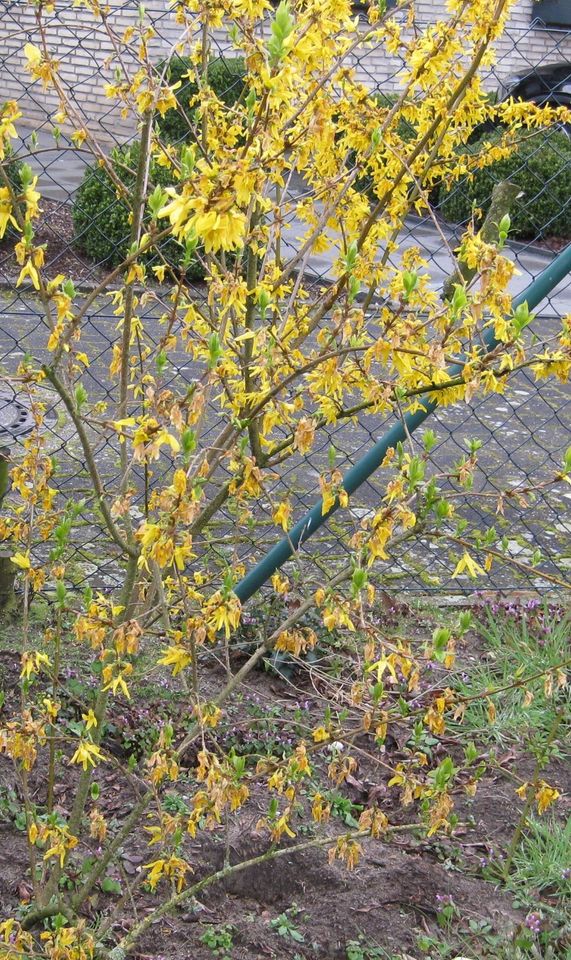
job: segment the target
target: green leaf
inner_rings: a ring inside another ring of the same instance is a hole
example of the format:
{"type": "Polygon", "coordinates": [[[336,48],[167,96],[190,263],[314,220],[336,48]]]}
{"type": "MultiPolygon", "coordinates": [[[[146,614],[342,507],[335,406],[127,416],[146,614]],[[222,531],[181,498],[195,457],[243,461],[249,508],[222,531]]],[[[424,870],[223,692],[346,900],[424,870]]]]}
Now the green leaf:
{"type": "Polygon", "coordinates": [[[85,388],[82,384],[78,384],[75,390],[75,398],[77,411],[80,412],[82,408],[87,401],[88,396],[87,392],[85,388]]]}
{"type": "Polygon", "coordinates": [[[163,374],[167,364],[168,360],[167,355],[164,349],[159,351],[156,357],[156,366],[159,376],[163,374]]]}
{"type": "Polygon", "coordinates": [[[192,145],[184,144],[181,150],[181,156],[180,160],[181,166],[181,173],[182,179],[188,179],[191,175],[193,173],[196,162],[196,148],[192,145]]]}
{"type": "Polygon", "coordinates": [[[196,435],[194,431],[187,427],[184,431],[181,437],[183,451],[185,458],[189,456],[193,453],[196,447],[196,435]]]}
{"type": "Polygon", "coordinates": [[[349,296],[349,302],[353,303],[355,299],[360,292],[361,286],[359,279],[355,276],[351,276],[349,280],[348,288],[349,296]]]}
{"type": "Polygon", "coordinates": [[[362,568],[357,568],[353,571],[352,580],[352,594],[354,598],[359,594],[366,584],[368,579],[367,571],[362,568]]]}
{"type": "Polygon", "coordinates": [[[424,479],[426,466],[424,461],[417,457],[413,457],[410,462],[408,468],[408,477],[410,490],[413,491],[419,484],[424,479]]]}
{"type": "Polygon", "coordinates": [[[500,221],[498,229],[499,235],[499,247],[501,250],[504,246],[508,236],[511,225],[511,218],[507,212],[500,221]]]}
{"type": "Polygon", "coordinates": [[[460,633],[464,633],[470,628],[472,620],[472,616],[470,611],[462,611],[459,617],[458,624],[458,629],[460,633]]]}
{"type": "Polygon", "coordinates": [[[518,306],[514,312],[513,319],[514,326],[518,334],[533,320],[534,316],[530,311],[527,301],[525,301],[518,306]]]}
{"type": "Polygon", "coordinates": [[[345,258],[345,264],[347,272],[351,273],[356,265],[358,253],[358,247],[356,241],[352,241],[347,248],[347,252],[345,258]]]}
{"type": "Polygon", "coordinates": [[[456,284],[454,286],[454,294],[452,300],[452,308],[455,315],[459,314],[464,309],[467,304],[468,300],[466,292],[463,286],[456,284]]]}
{"type": "Polygon", "coordinates": [[[213,369],[217,364],[219,359],[222,354],[222,349],[219,336],[217,333],[213,333],[210,338],[209,343],[209,355],[208,368],[213,369]]]}
{"type": "Polygon", "coordinates": [[[447,645],[450,639],[450,631],[445,628],[436,628],[433,634],[433,650],[434,656],[439,662],[443,662],[446,656],[447,645]]]}
{"type": "Polygon", "coordinates": [[[455,774],[455,768],[452,760],[450,757],[446,757],[433,773],[432,776],[436,788],[441,791],[445,789],[455,774]]]}
{"type": "Polygon", "coordinates": [[[64,607],[66,599],[66,588],[64,583],[59,579],[56,583],[56,596],[57,604],[60,609],[64,607]]]}
{"type": "Polygon", "coordinates": [[[436,444],[437,440],[436,433],[432,430],[427,430],[422,437],[424,448],[427,453],[430,453],[436,444]]]}
{"type": "Polygon", "coordinates": [[[464,747],[464,753],[465,759],[467,764],[472,764],[479,754],[479,752],[474,742],[475,741],[471,741],[464,747]]]}
{"type": "Polygon", "coordinates": [[[418,283],[418,276],[416,272],[412,271],[407,271],[405,270],[402,275],[404,294],[404,298],[408,299],[413,291],[414,291],[418,283]]]}
{"type": "Polygon", "coordinates": [[[114,893],[120,895],[122,891],[120,883],[116,880],[110,877],[106,876],[101,882],[101,888],[103,892],[109,894],[114,893]]]}
{"type": "Polygon", "coordinates": [[[155,220],[157,218],[160,210],[165,204],[167,197],[166,193],[163,190],[160,185],[157,185],[148,200],[148,206],[152,216],[155,220]]]}
{"type": "Polygon", "coordinates": [[[31,185],[33,178],[33,171],[30,165],[24,162],[19,169],[19,174],[23,189],[25,190],[27,188],[31,185]]]}
{"type": "Polygon", "coordinates": [[[268,48],[270,65],[276,67],[286,54],[286,42],[293,31],[294,27],[294,21],[291,15],[289,2],[282,0],[276,11],[275,17],[271,24],[271,37],[268,44],[268,48]]]}

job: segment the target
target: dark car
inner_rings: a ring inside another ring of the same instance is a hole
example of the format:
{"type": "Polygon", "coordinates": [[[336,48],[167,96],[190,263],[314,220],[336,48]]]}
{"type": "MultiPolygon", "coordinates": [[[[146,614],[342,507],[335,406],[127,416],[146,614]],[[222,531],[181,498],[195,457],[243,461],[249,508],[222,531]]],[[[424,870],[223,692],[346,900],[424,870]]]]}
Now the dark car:
{"type": "MultiPolygon", "coordinates": [[[[501,103],[511,98],[515,100],[532,102],[540,106],[565,106],[571,109],[571,62],[559,62],[554,64],[531,67],[507,78],[501,83],[496,95],[497,102],[501,103]]],[[[471,133],[470,142],[473,142],[497,129],[498,123],[488,119],[471,133]]],[[[560,130],[571,138],[571,124],[558,124],[560,130]]]]}
{"type": "Polygon", "coordinates": [[[506,79],[498,91],[498,100],[502,101],[512,97],[517,100],[529,101],[541,106],[546,105],[571,107],[571,63],[561,62],[553,64],[538,66],[520,72],[506,79]]]}

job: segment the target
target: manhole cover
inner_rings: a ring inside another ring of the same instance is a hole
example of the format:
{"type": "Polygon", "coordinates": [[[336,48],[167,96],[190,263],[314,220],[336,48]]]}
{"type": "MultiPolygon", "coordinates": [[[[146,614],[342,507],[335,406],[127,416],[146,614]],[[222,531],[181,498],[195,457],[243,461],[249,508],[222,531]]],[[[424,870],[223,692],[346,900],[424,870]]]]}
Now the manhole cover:
{"type": "Polygon", "coordinates": [[[14,391],[3,388],[0,392],[0,446],[9,444],[18,438],[27,434],[33,429],[34,421],[30,410],[16,396],[14,391]]]}

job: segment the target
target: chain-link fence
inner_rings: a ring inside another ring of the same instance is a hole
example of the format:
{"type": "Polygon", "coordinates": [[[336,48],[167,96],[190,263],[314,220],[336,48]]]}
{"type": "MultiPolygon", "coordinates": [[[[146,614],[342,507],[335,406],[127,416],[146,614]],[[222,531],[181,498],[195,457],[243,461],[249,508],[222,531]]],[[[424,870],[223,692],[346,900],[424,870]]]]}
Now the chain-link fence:
{"type": "MultiPolygon", "coordinates": [[[[543,492],[523,510],[510,500],[503,515],[496,515],[498,490],[531,485],[558,468],[571,436],[571,390],[555,378],[539,383],[524,370],[511,380],[505,394],[438,411],[429,424],[439,439],[431,460],[437,472],[446,475],[465,452],[468,438],[482,441],[474,485],[468,499],[460,486],[453,490],[461,511],[482,529],[493,523],[505,536],[504,549],[527,566],[536,549],[543,554],[542,570],[567,579],[571,565],[571,495],[556,487],[543,492]]],[[[77,141],[71,144],[65,123],[58,125],[58,99],[24,71],[24,45],[38,40],[33,5],[20,1],[0,4],[0,73],[4,96],[18,100],[23,113],[14,163],[29,162],[39,177],[43,211],[36,238],[45,245],[45,276],[70,275],[84,298],[98,288],[110,265],[126,253],[129,234],[128,214],[104,172],[93,166],[92,154],[77,141]]],[[[310,457],[291,456],[271,472],[258,503],[255,522],[240,523],[240,515],[223,509],[204,533],[215,564],[245,555],[259,559],[278,536],[271,518],[275,504],[289,497],[297,520],[319,497],[319,475],[331,458],[342,472],[359,459],[391,423],[365,411],[322,431],[310,457]]],[[[118,165],[130,159],[135,133],[114,103],[101,92],[114,75],[114,39],[137,20],[138,6],[130,2],[111,4],[104,39],[88,13],[70,3],[59,3],[46,20],[52,46],[56,37],[59,72],[77,115],[98,137],[107,152],[119,147],[118,165]]],[[[518,238],[509,244],[519,271],[513,291],[524,289],[571,237],[571,140],[566,129],[549,131],[518,157],[507,174],[522,186],[512,217],[518,238]]],[[[485,85],[492,95],[502,96],[520,82],[523,94],[538,101],[571,102],[571,35],[562,29],[539,27],[525,2],[526,18],[510,24],[485,85]],[[559,72],[547,68],[562,63],[559,72]]],[[[88,578],[105,588],[121,579],[112,548],[105,547],[80,444],[60,404],[51,401],[47,413],[47,444],[57,463],[56,485],[85,506],[76,539],[75,563],[67,569],[76,586],[88,578]]],[[[493,168],[485,176],[461,183],[448,195],[443,188],[432,197],[433,216],[408,218],[400,237],[398,258],[413,245],[421,249],[435,288],[440,290],[453,269],[453,249],[474,207],[485,207],[495,179],[505,179],[506,170],[493,168]]],[[[33,290],[15,285],[18,269],[13,253],[14,239],[9,237],[0,246],[0,372],[12,376],[26,353],[41,361],[46,355],[47,328],[43,309],[33,290]]],[[[451,557],[441,544],[418,539],[384,569],[384,582],[391,588],[446,592],[472,589],[467,579],[451,580],[451,557]]],[[[91,361],[82,378],[91,404],[104,404],[115,396],[109,372],[118,321],[103,289],[88,308],[82,324],[82,346],[91,361]]],[[[346,553],[346,527],[355,526],[383,498],[384,479],[382,470],[304,548],[314,564],[329,569],[346,553]]],[[[377,48],[353,60],[353,67],[375,95],[390,98],[398,88],[400,64],[377,48]]],[[[149,3],[155,35],[152,46],[158,66],[169,56],[182,77],[184,65],[176,53],[177,29],[168,4],[149,3]]],[[[554,335],[571,308],[571,277],[541,305],[530,333],[543,341],[554,335]]],[[[227,99],[241,90],[241,68],[220,39],[211,52],[212,83],[227,99]]],[[[25,401],[3,389],[0,429],[7,443],[17,443],[28,422],[25,401]]],[[[100,473],[106,488],[112,489],[119,474],[119,445],[104,428],[93,436],[100,473]]],[[[546,580],[510,566],[495,565],[476,588],[546,587],[546,580]]],[[[157,284],[139,309],[148,339],[157,343],[162,335],[161,317],[168,306],[168,291],[157,284]]],[[[180,392],[196,378],[193,362],[182,349],[171,355],[162,382],[180,392]]],[[[332,264],[326,253],[316,254],[308,261],[306,282],[321,286],[331,279],[332,264]]],[[[133,515],[142,517],[153,479],[135,466],[138,495],[133,515]]],[[[293,213],[284,236],[286,251],[296,251],[300,226],[293,213]]],[[[217,429],[215,408],[206,418],[206,436],[217,429]]],[[[197,277],[193,293],[198,300],[205,298],[205,286],[197,277]]],[[[305,184],[292,181],[291,192],[302,195],[305,184]]],[[[493,129],[475,133],[494,139],[493,129]]]]}

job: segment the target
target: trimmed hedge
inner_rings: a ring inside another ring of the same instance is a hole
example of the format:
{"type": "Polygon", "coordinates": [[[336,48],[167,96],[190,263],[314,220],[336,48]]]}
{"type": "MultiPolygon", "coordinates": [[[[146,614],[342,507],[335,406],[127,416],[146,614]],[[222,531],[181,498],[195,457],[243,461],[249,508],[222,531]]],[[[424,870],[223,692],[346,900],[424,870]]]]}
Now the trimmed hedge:
{"type": "Polygon", "coordinates": [[[3,166],[6,174],[11,183],[18,193],[21,191],[21,181],[19,173],[22,164],[14,159],[10,159],[10,152],[7,152],[3,166]]]}
{"type": "MultiPolygon", "coordinates": [[[[76,244],[89,258],[98,263],[113,266],[123,261],[127,255],[130,243],[129,204],[117,196],[115,184],[105,169],[95,165],[88,168],[74,199],[72,210],[76,244]]],[[[136,143],[115,149],[110,156],[116,175],[125,186],[128,195],[132,194],[135,182],[135,173],[141,144],[136,143]]],[[[165,187],[173,184],[171,172],[155,163],[151,163],[148,192],[158,185],[165,187]]],[[[161,253],[173,266],[179,264],[183,248],[170,237],[160,245],[161,253]]],[[[201,279],[203,275],[202,267],[198,261],[193,261],[187,271],[187,278],[192,279],[201,279]]],[[[153,251],[146,257],[147,262],[162,262],[153,251]]]]}
{"type": "MultiPolygon", "coordinates": [[[[475,172],[472,179],[466,178],[449,190],[443,184],[439,193],[439,209],[444,218],[453,222],[465,222],[470,219],[474,207],[482,209],[486,213],[494,185],[499,181],[508,180],[520,187],[523,195],[515,202],[510,212],[511,222],[510,236],[515,239],[526,240],[549,236],[571,238],[571,141],[564,133],[554,130],[545,130],[522,143],[510,157],[475,172]]],[[[468,147],[468,152],[478,153],[497,140],[500,134],[491,134],[468,147]]]]}
{"type": "MultiPolygon", "coordinates": [[[[106,171],[97,164],[86,169],[82,182],[75,196],[72,211],[76,244],[88,257],[98,263],[112,266],[121,262],[128,253],[130,232],[129,219],[129,205],[117,196],[115,185],[106,171]]],[[[208,81],[223,102],[230,106],[238,100],[244,87],[245,68],[243,58],[212,60],[208,67],[208,81]]],[[[113,150],[110,158],[117,176],[131,194],[134,186],[139,144],[135,143],[113,150]]],[[[188,58],[179,58],[171,61],[167,75],[169,85],[181,80],[183,86],[177,90],[177,100],[187,115],[193,113],[188,101],[197,93],[197,86],[182,77],[192,67],[188,58]]],[[[156,125],[160,136],[167,142],[189,141],[189,129],[183,115],[174,109],[167,112],[164,117],[157,116],[156,125]]],[[[172,176],[166,168],[153,163],[150,169],[149,194],[156,185],[164,187],[172,185],[172,176]]],[[[180,245],[172,238],[161,244],[162,255],[173,265],[179,264],[182,252],[180,245]]],[[[189,280],[203,279],[204,273],[201,264],[195,258],[187,269],[186,275],[189,280]]],[[[160,263],[157,258],[150,254],[148,259],[160,263]]]]}
{"type": "MultiPolygon", "coordinates": [[[[196,94],[198,89],[196,83],[184,75],[194,71],[190,59],[181,57],[174,57],[169,64],[166,77],[169,86],[181,81],[181,86],[175,93],[182,112],[173,109],[167,112],[164,117],[157,117],[156,126],[160,136],[167,141],[174,143],[191,139],[189,126],[185,119],[185,115],[191,120],[194,108],[189,105],[190,101],[196,94]]],[[[220,100],[230,107],[239,100],[244,89],[246,72],[244,58],[221,58],[211,60],[207,68],[207,81],[220,100]]],[[[158,70],[162,71],[163,65],[159,63],[158,70]]]]}

